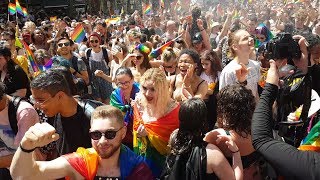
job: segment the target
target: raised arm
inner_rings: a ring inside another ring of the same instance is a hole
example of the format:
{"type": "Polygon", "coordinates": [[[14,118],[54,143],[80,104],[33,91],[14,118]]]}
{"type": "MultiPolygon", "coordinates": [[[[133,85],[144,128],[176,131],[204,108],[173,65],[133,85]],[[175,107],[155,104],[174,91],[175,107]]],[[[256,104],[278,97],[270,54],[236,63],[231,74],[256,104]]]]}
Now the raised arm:
{"type": "Polygon", "coordinates": [[[320,179],[320,164],[318,163],[320,160],[320,154],[315,152],[307,151],[300,151],[296,148],[284,142],[273,139],[272,130],[273,119],[272,118],[272,106],[277,95],[279,78],[276,65],[274,61],[270,61],[270,67],[266,81],[267,83],[261,97],[253,116],[252,123],[252,142],[255,149],[264,156],[269,163],[283,176],[289,179],[320,179]]]}
{"type": "Polygon", "coordinates": [[[21,141],[20,146],[17,150],[14,156],[10,167],[10,171],[13,179],[48,179],[49,176],[52,179],[56,179],[61,178],[66,176],[77,177],[82,177],[75,172],[75,171],[67,161],[66,159],[61,157],[56,159],[52,161],[35,161],[35,157],[32,151],[37,147],[41,147],[46,145],[58,139],[59,135],[55,133],[55,129],[50,125],[46,123],[41,124],[37,123],[28,130],[21,141]]]}

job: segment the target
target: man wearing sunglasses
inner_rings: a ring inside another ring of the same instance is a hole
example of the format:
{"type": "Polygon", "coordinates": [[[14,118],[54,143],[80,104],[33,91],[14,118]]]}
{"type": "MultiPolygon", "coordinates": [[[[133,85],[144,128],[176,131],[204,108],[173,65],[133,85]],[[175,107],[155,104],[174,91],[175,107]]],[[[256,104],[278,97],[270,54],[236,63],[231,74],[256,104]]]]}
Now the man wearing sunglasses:
{"type": "Polygon", "coordinates": [[[142,157],[135,154],[127,147],[121,143],[126,134],[126,127],[124,123],[122,112],[118,109],[109,105],[98,107],[92,114],[91,126],[90,133],[92,148],[86,149],[82,148],[78,148],[77,152],[60,157],[54,160],[45,162],[35,161],[32,153],[35,148],[43,146],[58,139],[59,135],[55,133],[55,129],[47,123],[33,125],[25,134],[15,155],[10,169],[11,173],[14,178],[45,179],[55,179],[62,178],[67,176],[73,179],[154,179],[150,170],[144,161],[142,157]]]}
{"type": "Polygon", "coordinates": [[[53,57],[53,64],[56,65],[61,65],[67,67],[73,75],[73,76],[79,80],[83,80],[87,85],[89,82],[89,77],[85,63],[80,57],[75,56],[75,55],[72,50],[71,44],[71,40],[67,38],[63,37],[58,40],[56,46],[57,47],[56,51],[58,55],[58,56],[53,57]]]}

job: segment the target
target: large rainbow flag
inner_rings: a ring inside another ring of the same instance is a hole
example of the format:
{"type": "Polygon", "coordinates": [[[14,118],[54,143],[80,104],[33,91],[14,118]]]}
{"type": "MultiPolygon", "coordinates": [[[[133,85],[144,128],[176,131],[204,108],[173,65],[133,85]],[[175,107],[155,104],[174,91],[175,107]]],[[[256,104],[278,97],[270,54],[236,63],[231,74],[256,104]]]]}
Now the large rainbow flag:
{"type": "Polygon", "coordinates": [[[8,12],[10,15],[14,15],[16,12],[16,5],[12,3],[9,3],[8,6],[8,12]]]}
{"type": "Polygon", "coordinates": [[[72,33],[71,38],[74,42],[78,43],[82,42],[85,37],[85,32],[83,27],[82,24],[79,24],[79,26],[78,24],[74,30],[73,35],[72,33]]]}
{"type": "Polygon", "coordinates": [[[21,8],[20,4],[18,0],[16,0],[16,12],[20,14],[20,15],[24,15],[23,11],[22,10],[22,6],[21,8]]]}

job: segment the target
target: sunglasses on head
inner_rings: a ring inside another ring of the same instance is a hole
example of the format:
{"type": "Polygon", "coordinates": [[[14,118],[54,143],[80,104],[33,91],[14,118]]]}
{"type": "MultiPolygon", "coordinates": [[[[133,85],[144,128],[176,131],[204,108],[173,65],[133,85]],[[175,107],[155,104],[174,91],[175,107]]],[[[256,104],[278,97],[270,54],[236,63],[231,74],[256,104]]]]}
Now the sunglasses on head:
{"type": "Polygon", "coordinates": [[[65,47],[70,46],[70,42],[66,42],[64,43],[58,43],[58,46],[60,47],[67,46],[65,47]]]}
{"type": "Polygon", "coordinates": [[[119,131],[124,127],[122,126],[119,130],[115,131],[116,130],[108,130],[104,132],[97,131],[93,131],[89,132],[89,137],[90,135],[91,139],[95,140],[99,140],[103,135],[106,139],[111,140],[115,138],[118,131],[119,131]]]}
{"type": "Polygon", "coordinates": [[[98,43],[100,41],[96,40],[92,40],[89,42],[94,43],[98,43]]]}

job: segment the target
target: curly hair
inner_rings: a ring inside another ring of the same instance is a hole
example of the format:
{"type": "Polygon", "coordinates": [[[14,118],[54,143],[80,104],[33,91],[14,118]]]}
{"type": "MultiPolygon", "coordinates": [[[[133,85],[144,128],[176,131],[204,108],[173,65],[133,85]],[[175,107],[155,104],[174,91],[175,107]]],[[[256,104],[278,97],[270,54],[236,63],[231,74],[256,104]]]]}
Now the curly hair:
{"type": "Polygon", "coordinates": [[[221,61],[216,52],[215,52],[211,50],[207,50],[202,53],[200,58],[203,60],[206,60],[211,62],[211,64],[210,68],[212,72],[213,77],[214,79],[216,75],[217,75],[219,71],[222,71],[222,66],[221,61]]]}
{"type": "Polygon", "coordinates": [[[252,91],[248,89],[244,86],[236,84],[237,85],[229,85],[221,89],[218,94],[217,99],[217,118],[218,126],[226,130],[232,130],[244,138],[251,134],[251,121],[255,107],[256,103],[252,91]]]}

